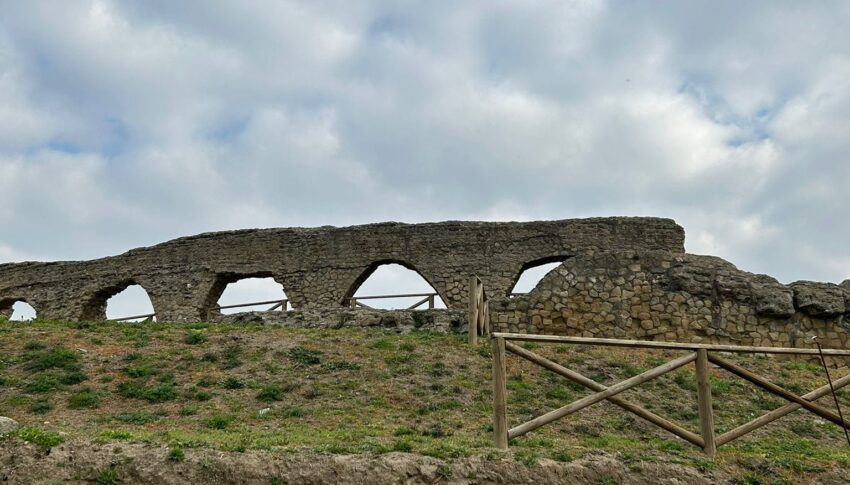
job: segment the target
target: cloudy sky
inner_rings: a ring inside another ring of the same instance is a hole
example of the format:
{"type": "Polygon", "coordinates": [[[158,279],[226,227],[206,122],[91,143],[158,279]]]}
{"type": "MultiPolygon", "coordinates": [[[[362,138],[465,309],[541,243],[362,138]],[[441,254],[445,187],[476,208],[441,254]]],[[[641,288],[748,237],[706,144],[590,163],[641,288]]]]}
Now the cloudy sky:
{"type": "Polygon", "coordinates": [[[360,224],[380,221],[525,220],[617,215],[671,216],[686,228],[688,252],[719,255],[746,270],[770,274],[785,282],[806,279],[840,282],[850,275],[850,2],[624,2],[543,0],[445,2],[367,1],[32,1],[0,0],[0,262],[92,258],[199,232],[239,228],[360,224]]]}

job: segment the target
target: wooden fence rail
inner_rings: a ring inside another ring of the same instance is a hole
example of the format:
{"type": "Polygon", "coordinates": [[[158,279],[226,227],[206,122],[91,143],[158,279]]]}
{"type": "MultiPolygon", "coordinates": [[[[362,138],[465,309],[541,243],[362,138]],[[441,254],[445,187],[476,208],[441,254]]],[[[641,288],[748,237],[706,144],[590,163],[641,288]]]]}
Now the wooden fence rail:
{"type": "MultiPolygon", "coordinates": [[[[656,425],[702,449],[708,456],[713,457],[718,447],[747,434],[798,409],[805,409],[846,429],[849,425],[841,416],[813,402],[831,392],[829,384],[801,396],[790,392],[740,366],[715,355],[716,352],[805,355],[819,355],[819,349],[801,348],[757,347],[646,341],[501,333],[493,333],[491,338],[493,366],[493,415],[494,445],[500,449],[507,449],[509,441],[596,403],[606,400],[656,425]],[[689,353],[613,385],[605,386],[559,364],[517,345],[511,341],[526,341],[586,345],[602,345],[633,348],[645,348],[690,351],[689,353]],[[506,393],[506,355],[509,352],[588,388],[595,393],[508,429],[506,393]],[[691,363],[695,364],[700,433],[695,433],[648,410],[640,405],[621,398],[617,394],[691,363]],[[787,400],[788,404],[718,436],[714,433],[714,419],[708,369],[709,362],[746,380],[766,391],[787,400]]],[[[850,357],[850,350],[834,349],[822,349],[822,356],[850,357]]],[[[832,389],[838,389],[850,383],[850,374],[832,382],[832,389]]]]}
{"type": "Polygon", "coordinates": [[[438,295],[437,293],[414,293],[410,294],[380,295],[357,296],[345,299],[348,307],[355,308],[359,307],[371,309],[374,308],[361,302],[362,300],[385,299],[410,298],[416,297],[423,298],[405,309],[409,310],[413,310],[427,304],[428,309],[435,309],[435,300],[438,295]]]}
{"type": "MultiPolygon", "coordinates": [[[[289,300],[287,299],[283,299],[279,300],[273,300],[236,304],[220,306],[218,305],[213,309],[218,311],[225,309],[248,307],[271,304],[274,306],[264,311],[272,311],[280,309],[282,311],[287,311],[289,300]]],[[[107,320],[110,321],[119,322],[140,319],[151,319],[156,317],[156,312],[147,314],[123,317],[111,319],[107,320]]]]}

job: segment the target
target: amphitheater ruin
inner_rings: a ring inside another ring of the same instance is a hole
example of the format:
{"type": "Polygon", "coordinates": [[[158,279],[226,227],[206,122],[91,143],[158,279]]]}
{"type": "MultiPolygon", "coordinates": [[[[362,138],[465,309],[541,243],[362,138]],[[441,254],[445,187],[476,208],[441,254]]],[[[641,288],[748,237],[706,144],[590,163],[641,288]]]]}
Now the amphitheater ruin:
{"type": "Polygon", "coordinates": [[[46,320],[83,321],[105,320],[106,300],[133,284],[146,289],[160,322],[233,321],[262,321],[311,325],[412,326],[461,330],[466,324],[470,276],[479,277],[487,294],[492,328],[497,331],[769,346],[802,346],[804,339],[817,334],[826,347],[845,348],[850,324],[850,279],[838,284],[801,281],[785,285],[768,276],[748,273],[717,257],[687,254],[684,249],[685,230],[670,219],[614,217],[533,222],[450,222],[419,224],[384,223],[347,227],[264,229],[211,233],[182,238],[116,256],[84,262],[26,262],[0,265],[0,318],[8,318],[16,301],[28,302],[46,320]],[[448,307],[443,310],[385,312],[348,305],[356,290],[380,265],[395,262],[422,275],[448,307]],[[271,277],[284,287],[293,311],[259,314],[221,315],[217,302],[227,284],[253,277],[271,277]],[[513,295],[511,291],[523,270],[553,261],[562,263],[527,294],[513,295]]]}

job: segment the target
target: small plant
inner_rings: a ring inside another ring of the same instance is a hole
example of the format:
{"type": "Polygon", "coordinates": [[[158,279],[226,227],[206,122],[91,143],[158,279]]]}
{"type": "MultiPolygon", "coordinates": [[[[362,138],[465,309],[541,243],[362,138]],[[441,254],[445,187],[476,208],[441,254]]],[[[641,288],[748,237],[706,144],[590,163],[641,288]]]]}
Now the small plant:
{"type": "Polygon", "coordinates": [[[112,485],[118,482],[118,474],[116,469],[110,467],[99,471],[95,479],[95,483],[98,485],[112,485]]]}
{"type": "Polygon", "coordinates": [[[143,411],[138,412],[133,412],[123,413],[113,416],[116,420],[130,424],[138,425],[142,425],[157,421],[161,418],[160,414],[143,411]]]}
{"type": "Polygon", "coordinates": [[[25,369],[32,371],[42,371],[54,368],[76,371],[80,370],[77,362],[79,358],[78,354],[62,346],[58,346],[49,350],[28,352],[23,356],[26,362],[25,369]]]}
{"type": "Polygon", "coordinates": [[[257,400],[267,402],[274,401],[278,401],[282,400],[283,396],[283,391],[280,386],[274,385],[269,385],[263,387],[257,395],[256,398],[257,400]]]}
{"type": "Polygon", "coordinates": [[[39,446],[45,449],[49,449],[64,442],[64,438],[56,432],[42,430],[38,428],[24,427],[19,429],[14,433],[19,439],[39,446]]]}
{"type": "Polygon", "coordinates": [[[217,384],[217,380],[211,377],[207,376],[202,378],[198,381],[196,385],[199,387],[205,387],[203,388],[211,387],[217,384]]]}
{"type": "Polygon", "coordinates": [[[228,428],[232,421],[231,417],[223,415],[213,415],[204,422],[205,425],[210,428],[213,429],[223,430],[228,428]]]}
{"type": "Polygon", "coordinates": [[[78,392],[70,395],[68,398],[68,405],[69,409],[97,408],[99,404],[99,395],[88,387],[78,392]]]}
{"type": "Polygon", "coordinates": [[[185,417],[197,414],[197,410],[199,410],[195,407],[189,406],[182,406],[178,412],[179,416],[185,417]]]}
{"type": "Polygon", "coordinates": [[[238,379],[234,377],[228,377],[221,385],[226,389],[240,389],[244,388],[244,384],[238,379]]]}
{"type": "Polygon", "coordinates": [[[184,339],[184,343],[191,345],[196,345],[204,343],[208,340],[207,336],[204,332],[200,331],[192,331],[187,333],[184,339]]]}
{"type": "Polygon", "coordinates": [[[184,451],[182,447],[177,446],[169,449],[168,460],[175,462],[180,462],[184,461],[185,457],[184,451]]]}
{"type": "Polygon", "coordinates": [[[145,387],[143,384],[136,381],[124,381],[117,386],[117,393],[123,397],[139,399],[151,402],[163,402],[175,399],[177,394],[174,382],[165,382],[157,384],[151,387],[145,387]]]}
{"type": "Polygon", "coordinates": [[[130,366],[123,369],[123,373],[129,377],[136,378],[147,377],[154,374],[154,370],[150,366],[146,365],[140,365],[138,366],[130,366]]]}
{"type": "Polygon", "coordinates": [[[50,402],[43,400],[40,401],[37,401],[31,404],[29,408],[30,412],[37,414],[45,414],[54,408],[50,402]]]}
{"type": "Polygon", "coordinates": [[[38,374],[33,381],[28,382],[24,387],[24,391],[28,393],[46,393],[58,389],[62,387],[58,377],[52,374],[38,374]]]}
{"type": "Polygon", "coordinates": [[[405,440],[398,440],[393,443],[391,450],[397,452],[404,452],[408,453],[412,451],[413,447],[412,447],[411,443],[405,440]]]}
{"type": "Polygon", "coordinates": [[[306,366],[321,364],[321,353],[317,351],[298,346],[288,350],[287,355],[291,361],[297,365],[306,366]]]}
{"type": "Polygon", "coordinates": [[[299,417],[303,416],[306,412],[299,406],[294,405],[286,408],[281,412],[281,415],[286,418],[299,417]]]}
{"type": "Polygon", "coordinates": [[[242,364],[241,357],[241,353],[242,351],[239,345],[234,343],[227,346],[222,352],[222,368],[226,370],[236,368],[242,364]]]}

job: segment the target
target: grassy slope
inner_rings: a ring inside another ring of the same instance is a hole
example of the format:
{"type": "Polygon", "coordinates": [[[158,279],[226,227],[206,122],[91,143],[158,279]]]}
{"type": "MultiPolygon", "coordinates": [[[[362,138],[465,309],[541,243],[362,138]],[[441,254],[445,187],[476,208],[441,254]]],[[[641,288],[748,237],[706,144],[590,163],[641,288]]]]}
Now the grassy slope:
{"type": "MultiPolygon", "coordinates": [[[[174,449],[207,447],[229,451],[260,449],[341,453],[377,453],[405,451],[444,458],[473,455],[500,456],[490,447],[490,363],[487,345],[472,350],[460,336],[428,333],[395,334],[360,330],[311,330],[253,326],[91,324],[82,326],[56,323],[13,324],[0,322],[0,414],[16,419],[25,427],[14,437],[51,445],[64,438],[56,433],[98,441],[126,440],[167,444],[174,449]]],[[[800,411],[721,449],[716,462],[707,461],[699,450],[605,402],[513,441],[512,458],[532,464],[539,458],[567,461],[602,448],[618,454],[621,460],[677,462],[704,470],[718,468],[738,478],[741,484],[808,481],[823,470],[850,465],[850,453],[839,428],[800,411]]],[[[544,370],[509,355],[508,422],[513,425],[590,393],[544,370]]],[[[670,359],[676,353],[544,345],[528,347],[603,383],[615,382],[670,359]]],[[[624,396],[698,431],[693,374],[691,365],[627,392],[624,396]]],[[[712,376],[718,432],[725,431],[783,403],[716,369],[712,376]]],[[[752,357],[730,357],[795,392],[802,393],[825,383],[819,367],[813,362],[752,357]]],[[[850,406],[850,393],[841,393],[842,403],[850,406]]]]}

